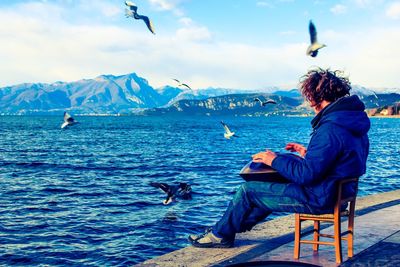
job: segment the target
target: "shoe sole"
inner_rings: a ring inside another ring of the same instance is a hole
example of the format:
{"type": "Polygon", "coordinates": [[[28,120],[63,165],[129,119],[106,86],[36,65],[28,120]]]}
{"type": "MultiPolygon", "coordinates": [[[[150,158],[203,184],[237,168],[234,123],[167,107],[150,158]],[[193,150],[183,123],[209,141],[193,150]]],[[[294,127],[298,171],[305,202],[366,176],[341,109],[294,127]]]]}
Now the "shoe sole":
{"type": "Polygon", "coordinates": [[[203,248],[229,248],[233,247],[233,243],[199,243],[198,244],[197,240],[194,240],[189,237],[188,239],[190,242],[194,247],[203,248]]]}

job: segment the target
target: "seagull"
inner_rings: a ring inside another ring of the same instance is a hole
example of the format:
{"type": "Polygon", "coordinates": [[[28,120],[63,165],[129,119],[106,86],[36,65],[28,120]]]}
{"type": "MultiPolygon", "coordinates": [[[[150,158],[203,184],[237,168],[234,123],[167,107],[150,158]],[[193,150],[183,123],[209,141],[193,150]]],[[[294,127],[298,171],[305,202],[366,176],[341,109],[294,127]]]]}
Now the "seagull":
{"type": "Polygon", "coordinates": [[[145,23],[148,29],[154,34],[155,34],[155,31],[153,26],[152,23],[148,17],[143,15],[139,15],[137,12],[138,7],[133,2],[129,1],[125,1],[125,4],[128,8],[125,9],[125,15],[128,19],[128,17],[132,17],[137,20],[143,20],[145,23]]]}
{"type": "Polygon", "coordinates": [[[310,19],[309,26],[309,31],[311,44],[310,45],[307,49],[307,50],[306,54],[311,56],[312,57],[316,57],[318,53],[318,50],[326,46],[327,45],[318,43],[317,38],[317,32],[315,26],[311,20],[310,19]]]}
{"type": "Polygon", "coordinates": [[[260,102],[261,106],[266,106],[268,104],[277,104],[274,100],[270,99],[266,100],[268,101],[263,101],[258,98],[255,98],[254,101],[257,102],[257,101],[260,102]]]}
{"type": "Polygon", "coordinates": [[[184,83],[182,83],[177,79],[174,78],[173,80],[175,80],[178,84],[178,86],[183,86],[191,90],[193,89],[188,85],[184,83]]]}
{"type": "Polygon", "coordinates": [[[235,132],[231,132],[227,125],[222,121],[221,122],[221,123],[223,126],[225,130],[224,136],[226,139],[230,139],[232,136],[236,137],[240,137],[236,135],[235,136],[235,132]]]}
{"type": "Polygon", "coordinates": [[[372,93],[377,100],[378,101],[374,104],[378,107],[379,107],[379,102],[378,104],[379,100],[379,99],[376,93],[372,90],[371,91],[372,93]]]}
{"type": "Polygon", "coordinates": [[[64,122],[61,126],[62,129],[68,126],[71,126],[78,123],[78,122],[74,120],[74,118],[70,116],[71,115],[66,112],[64,112],[64,122]]]}
{"type": "Polygon", "coordinates": [[[187,199],[191,199],[191,194],[192,190],[190,185],[186,183],[180,183],[177,185],[169,185],[165,183],[150,182],[150,186],[157,188],[159,188],[168,195],[167,196],[166,198],[163,202],[164,205],[168,205],[170,203],[175,199],[178,197],[187,200],[187,199]]]}

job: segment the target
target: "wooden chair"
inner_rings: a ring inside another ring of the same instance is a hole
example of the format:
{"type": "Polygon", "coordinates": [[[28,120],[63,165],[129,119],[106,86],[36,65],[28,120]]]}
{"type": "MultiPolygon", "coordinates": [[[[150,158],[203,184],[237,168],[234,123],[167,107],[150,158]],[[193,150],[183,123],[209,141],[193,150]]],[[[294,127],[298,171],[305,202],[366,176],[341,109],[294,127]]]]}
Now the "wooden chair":
{"type": "Polygon", "coordinates": [[[352,178],[339,181],[338,184],[338,192],[333,214],[325,214],[319,215],[295,213],[295,232],[294,255],[294,259],[299,259],[300,253],[300,244],[313,244],[313,251],[317,252],[320,245],[330,245],[335,247],[336,263],[340,264],[343,260],[342,255],[342,251],[341,240],[347,240],[348,244],[348,256],[350,259],[353,255],[354,215],[356,198],[358,187],[358,178],[352,178]],[[314,222],[313,240],[301,240],[301,221],[313,220],[314,222]],[[320,222],[329,222],[334,224],[334,235],[320,233],[320,222]],[[355,182],[356,184],[355,194],[349,197],[345,197],[342,195],[344,185],[351,182],[355,182]],[[341,216],[348,216],[348,230],[342,233],[341,230],[341,216]],[[320,241],[320,237],[334,238],[333,242],[320,241]],[[350,203],[347,210],[341,212],[341,205],[350,203]]]}

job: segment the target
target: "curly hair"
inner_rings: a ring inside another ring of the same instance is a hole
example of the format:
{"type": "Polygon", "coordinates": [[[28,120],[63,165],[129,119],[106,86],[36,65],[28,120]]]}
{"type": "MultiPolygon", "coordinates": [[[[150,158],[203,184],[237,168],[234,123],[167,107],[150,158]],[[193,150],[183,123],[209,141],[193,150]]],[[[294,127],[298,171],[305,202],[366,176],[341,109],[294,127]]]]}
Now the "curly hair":
{"type": "Polygon", "coordinates": [[[343,72],[338,70],[334,71],[327,69],[316,68],[311,70],[306,74],[300,78],[300,90],[302,95],[314,106],[319,107],[324,100],[329,102],[333,102],[342,97],[350,94],[351,86],[350,82],[348,78],[343,76],[343,72]]]}

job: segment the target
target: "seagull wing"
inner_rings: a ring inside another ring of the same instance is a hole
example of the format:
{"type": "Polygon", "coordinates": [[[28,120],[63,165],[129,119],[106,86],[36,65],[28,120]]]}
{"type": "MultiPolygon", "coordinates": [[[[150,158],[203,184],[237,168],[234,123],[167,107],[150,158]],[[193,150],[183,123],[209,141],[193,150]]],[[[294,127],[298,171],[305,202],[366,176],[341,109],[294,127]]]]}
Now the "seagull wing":
{"type": "Polygon", "coordinates": [[[147,16],[136,14],[138,13],[134,13],[134,18],[136,19],[140,19],[144,21],[148,29],[154,34],[155,34],[154,28],[151,21],[150,20],[147,16]]]}
{"type": "Polygon", "coordinates": [[[223,126],[226,134],[231,134],[232,133],[226,124],[222,121],[221,122],[221,123],[223,126]]]}
{"type": "Polygon", "coordinates": [[[179,80],[174,78],[173,79],[173,80],[180,84],[181,84],[179,80]]]}
{"type": "Polygon", "coordinates": [[[263,103],[263,105],[270,104],[277,104],[274,100],[270,99],[269,99],[263,103]]]}
{"type": "Polygon", "coordinates": [[[134,17],[135,12],[134,12],[131,10],[127,8],[125,10],[125,16],[126,18],[133,17],[134,17]]]}
{"type": "Polygon", "coordinates": [[[132,3],[134,2],[129,1],[125,1],[125,5],[129,7],[129,9],[135,13],[137,12],[137,8],[136,4],[132,3]]]}
{"type": "Polygon", "coordinates": [[[62,129],[68,126],[70,124],[68,122],[64,122],[61,126],[61,130],[62,129]]]}
{"type": "Polygon", "coordinates": [[[309,28],[310,40],[311,44],[317,43],[317,33],[316,28],[313,22],[310,20],[309,24],[309,28]]]}
{"type": "Polygon", "coordinates": [[[183,86],[188,88],[188,89],[192,90],[192,88],[186,84],[184,83],[180,85],[182,85],[183,86]]]}
{"type": "Polygon", "coordinates": [[[70,116],[71,115],[66,112],[64,112],[64,122],[68,122],[70,118],[73,118],[70,116]]]}
{"type": "Polygon", "coordinates": [[[255,97],[254,102],[258,102],[257,101],[261,103],[263,102],[258,98],[256,98],[255,97]]]}
{"type": "Polygon", "coordinates": [[[156,187],[154,188],[159,188],[163,191],[168,194],[170,191],[170,186],[168,184],[162,183],[151,182],[150,185],[151,186],[156,187]]]}

